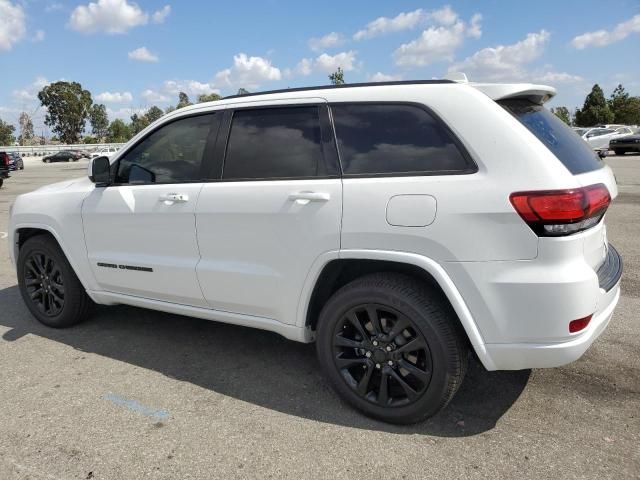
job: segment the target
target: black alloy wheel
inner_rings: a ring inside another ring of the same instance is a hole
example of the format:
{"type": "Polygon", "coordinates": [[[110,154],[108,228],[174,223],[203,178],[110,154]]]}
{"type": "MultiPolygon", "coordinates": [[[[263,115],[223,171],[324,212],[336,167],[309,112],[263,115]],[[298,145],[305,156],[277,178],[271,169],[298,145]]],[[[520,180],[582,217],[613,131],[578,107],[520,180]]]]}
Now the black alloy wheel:
{"type": "Polygon", "coordinates": [[[431,379],[432,362],[429,347],[423,335],[408,317],[390,307],[377,304],[363,304],[349,310],[336,324],[333,339],[333,351],[335,364],[344,379],[358,396],[381,407],[407,406],[417,400],[426,390],[431,379]]]}
{"type": "Polygon", "coordinates": [[[60,267],[55,260],[44,252],[33,252],[26,260],[24,273],[25,277],[24,282],[29,297],[35,306],[44,314],[50,317],[54,317],[60,314],[64,307],[65,295],[64,281],[60,267]]]}

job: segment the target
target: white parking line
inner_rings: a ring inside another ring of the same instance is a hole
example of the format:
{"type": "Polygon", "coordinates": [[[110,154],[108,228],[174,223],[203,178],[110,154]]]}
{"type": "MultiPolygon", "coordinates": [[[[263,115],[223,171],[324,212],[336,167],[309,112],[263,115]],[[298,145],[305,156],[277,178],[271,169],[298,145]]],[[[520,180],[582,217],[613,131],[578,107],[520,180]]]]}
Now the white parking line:
{"type": "Polygon", "coordinates": [[[6,239],[8,237],[8,233],[6,232],[0,232],[0,239],[6,239]]]}

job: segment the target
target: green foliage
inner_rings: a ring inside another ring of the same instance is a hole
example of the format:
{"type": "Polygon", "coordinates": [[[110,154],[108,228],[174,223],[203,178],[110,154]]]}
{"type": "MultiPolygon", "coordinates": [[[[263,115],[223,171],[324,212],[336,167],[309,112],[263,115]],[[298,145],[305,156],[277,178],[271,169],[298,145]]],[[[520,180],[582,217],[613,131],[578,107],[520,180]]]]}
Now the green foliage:
{"type": "Polygon", "coordinates": [[[82,143],[87,144],[95,144],[100,143],[98,138],[94,136],[86,136],[82,138],[82,143]]]}
{"type": "Polygon", "coordinates": [[[30,116],[26,112],[22,112],[19,117],[19,122],[20,132],[19,141],[20,145],[24,145],[30,143],[34,136],[34,132],[33,123],[30,116]]]}
{"type": "Polygon", "coordinates": [[[215,93],[210,93],[212,94],[203,94],[199,95],[197,99],[197,103],[201,103],[220,100],[222,97],[219,95],[215,93]]]}
{"type": "Polygon", "coordinates": [[[560,107],[552,108],[551,111],[554,114],[564,122],[568,125],[571,125],[571,115],[567,107],[561,106],[560,107]]]}
{"type": "Polygon", "coordinates": [[[189,98],[187,94],[183,92],[179,92],[179,99],[178,103],[176,107],[177,109],[184,108],[184,107],[192,105],[189,98]]]}
{"type": "Polygon", "coordinates": [[[15,130],[15,126],[9,124],[0,119],[0,145],[6,146],[7,145],[11,145],[15,143],[15,138],[13,134],[15,130]]]}
{"type": "Polygon", "coordinates": [[[132,137],[131,132],[129,126],[125,124],[124,120],[118,119],[114,119],[110,124],[108,130],[107,138],[107,142],[112,143],[123,143],[127,141],[132,137]]]}
{"type": "Polygon", "coordinates": [[[42,106],[47,107],[47,114],[45,118],[45,124],[51,127],[53,132],[59,137],[62,142],[69,144],[76,143],[85,127],[85,123],[89,117],[92,101],[91,93],[87,90],[83,90],[81,85],[75,82],[58,81],[46,86],[37,94],[42,106]]]}
{"type": "Polygon", "coordinates": [[[108,130],[109,124],[106,108],[104,104],[94,104],[90,110],[89,114],[89,118],[92,128],[92,132],[97,138],[102,139],[108,134],[108,130]]]}
{"type": "Polygon", "coordinates": [[[131,118],[131,122],[129,127],[130,129],[131,136],[135,135],[141,131],[149,125],[149,122],[146,115],[133,114],[130,118],[131,118]]]}
{"type": "Polygon", "coordinates": [[[575,123],[577,126],[584,127],[594,126],[598,124],[605,124],[612,123],[614,119],[614,114],[610,109],[603,92],[599,85],[595,84],[586,98],[582,109],[577,109],[575,117],[575,123]]]}
{"type": "Polygon", "coordinates": [[[171,113],[172,112],[176,110],[176,107],[174,106],[168,106],[165,110],[165,114],[171,113]]]}
{"type": "Polygon", "coordinates": [[[630,97],[629,95],[620,83],[614,90],[608,102],[610,108],[614,115],[614,122],[621,124],[640,124],[640,97],[630,97]]]}
{"type": "Polygon", "coordinates": [[[330,82],[334,85],[338,85],[345,84],[344,76],[344,72],[341,67],[338,67],[337,71],[329,75],[330,82]]]}
{"type": "Polygon", "coordinates": [[[164,115],[164,112],[158,107],[154,105],[154,106],[150,107],[146,114],[145,114],[150,124],[151,123],[152,123],[160,118],[164,115]]]}

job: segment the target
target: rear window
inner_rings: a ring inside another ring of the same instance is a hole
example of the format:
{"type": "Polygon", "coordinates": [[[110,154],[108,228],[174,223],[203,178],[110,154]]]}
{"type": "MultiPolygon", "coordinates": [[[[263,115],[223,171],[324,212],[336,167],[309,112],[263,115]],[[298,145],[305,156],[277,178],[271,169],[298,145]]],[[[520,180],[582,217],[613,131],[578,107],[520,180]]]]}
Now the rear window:
{"type": "Polygon", "coordinates": [[[542,106],[525,100],[517,100],[513,99],[497,102],[514,116],[546,146],[564,165],[574,175],[596,170],[603,167],[603,163],[588,143],[561,120],[542,106]]]}
{"type": "Polygon", "coordinates": [[[468,160],[452,133],[444,124],[424,109],[415,105],[399,104],[335,104],[331,105],[344,175],[409,174],[409,175],[463,173],[475,172],[475,165],[468,160]]]}

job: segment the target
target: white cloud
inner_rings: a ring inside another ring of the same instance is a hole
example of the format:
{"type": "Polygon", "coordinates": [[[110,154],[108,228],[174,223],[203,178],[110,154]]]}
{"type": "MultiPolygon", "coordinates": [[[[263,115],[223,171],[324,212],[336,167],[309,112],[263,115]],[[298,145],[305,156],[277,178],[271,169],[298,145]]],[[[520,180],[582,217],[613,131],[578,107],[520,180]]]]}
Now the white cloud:
{"type": "Polygon", "coordinates": [[[171,9],[170,5],[165,5],[163,8],[153,13],[152,17],[152,21],[159,24],[164,23],[164,22],[170,13],[171,9]]]}
{"type": "Polygon", "coordinates": [[[395,75],[385,74],[381,72],[377,72],[369,77],[369,81],[374,82],[380,82],[395,81],[402,80],[402,76],[400,75],[395,75]]]}
{"type": "Polygon", "coordinates": [[[160,92],[150,89],[146,89],[141,93],[141,97],[149,103],[165,103],[170,101],[171,99],[169,96],[165,95],[160,92]]]}
{"type": "Polygon", "coordinates": [[[350,51],[346,52],[342,52],[332,56],[324,53],[317,57],[314,62],[314,66],[316,69],[326,73],[331,73],[337,70],[338,67],[341,67],[343,71],[351,71],[355,69],[356,55],[356,51],[350,51]]]}
{"type": "Polygon", "coordinates": [[[8,51],[19,41],[24,37],[26,31],[25,20],[25,14],[22,6],[18,4],[14,4],[7,0],[0,0],[0,51],[4,50],[8,51]]]}
{"type": "Polygon", "coordinates": [[[427,22],[431,22],[445,26],[453,25],[458,20],[458,14],[448,5],[436,10],[430,11],[419,9],[409,12],[403,12],[392,18],[386,17],[380,17],[366,25],[364,29],[360,30],[353,35],[354,40],[358,41],[372,38],[394,32],[412,29],[427,22]]]}
{"type": "Polygon", "coordinates": [[[75,8],[71,14],[69,21],[69,26],[74,30],[84,33],[91,33],[104,32],[110,34],[120,34],[125,32],[134,27],[147,24],[149,19],[149,14],[141,10],[139,6],[135,3],[130,3],[126,0],[98,0],[96,4],[92,2],[87,5],[81,5],[75,8]]]}
{"type": "Polygon", "coordinates": [[[478,13],[471,17],[470,25],[468,26],[467,35],[471,37],[476,39],[480,38],[482,34],[481,25],[482,15],[478,13]]]}
{"type": "Polygon", "coordinates": [[[575,83],[583,81],[582,77],[564,72],[557,72],[549,71],[545,73],[537,76],[534,76],[533,81],[537,82],[553,84],[568,83],[575,83]]]}
{"type": "Polygon", "coordinates": [[[33,101],[37,99],[37,95],[42,88],[51,83],[43,76],[39,76],[32,83],[22,89],[14,90],[11,95],[16,99],[20,101],[33,101]]]}
{"type": "Polygon", "coordinates": [[[343,44],[345,40],[343,36],[340,33],[332,32],[320,38],[311,38],[308,43],[311,50],[315,51],[315,52],[339,46],[343,44]]]}
{"type": "Polygon", "coordinates": [[[232,67],[222,70],[215,75],[215,84],[220,86],[229,87],[238,87],[250,89],[258,88],[261,83],[265,81],[276,81],[282,79],[282,74],[279,68],[273,66],[269,60],[261,57],[250,57],[243,53],[234,56],[234,63],[232,67]]]}
{"type": "Polygon", "coordinates": [[[527,77],[524,66],[532,62],[541,56],[550,38],[550,34],[543,29],[539,32],[528,34],[525,39],[511,45],[500,45],[496,47],[490,47],[480,50],[471,56],[460,62],[451,66],[448,71],[465,72],[472,81],[505,81],[521,80],[527,77]]]}
{"type": "Polygon", "coordinates": [[[31,40],[35,43],[43,41],[45,38],[45,32],[42,30],[37,30],[31,40]]]}
{"type": "Polygon", "coordinates": [[[166,80],[163,85],[163,91],[171,95],[176,96],[181,92],[195,96],[203,94],[218,93],[221,92],[209,83],[204,83],[194,80],[166,80]]]}
{"type": "Polygon", "coordinates": [[[50,4],[45,7],[45,12],[48,13],[60,10],[61,10],[65,7],[60,3],[55,2],[50,4]]]}
{"type": "Polygon", "coordinates": [[[298,74],[305,76],[307,76],[311,74],[313,70],[313,60],[308,58],[303,58],[297,65],[294,71],[298,74]]]}
{"type": "Polygon", "coordinates": [[[640,14],[639,14],[626,21],[616,25],[612,31],[600,30],[592,32],[588,32],[575,37],[571,43],[577,49],[584,49],[588,47],[603,47],[622,40],[634,33],[640,33],[640,14]]]}
{"type": "Polygon", "coordinates": [[[111,92],[107,91],[96,95],[95,100],[99,102],[110,103],[128,103],[132,101],[134,96],[129,92],[111,92]]]}
{"type": "Polygon", "coordinates": [[[465,24],[462,22],[457,22],[453,26],[447,27],[443,26],[437,27],[430,27],[422,32],[418,38],[406,44],[402,44],[394,53],[395,63],[400,66],[423,66],[431,64],[438,61],[452,61],[456,50],[461,46],[464,41],[465,33],[465,24]]]}
{"type": "Polygon", "coordinates": [[[159,60],[158,56],[150,52],[147,48],[143,46],[132,51],[128,52],[128,58],[132,60],[136,60],[136,61],[153,63],[159,60]]]}

